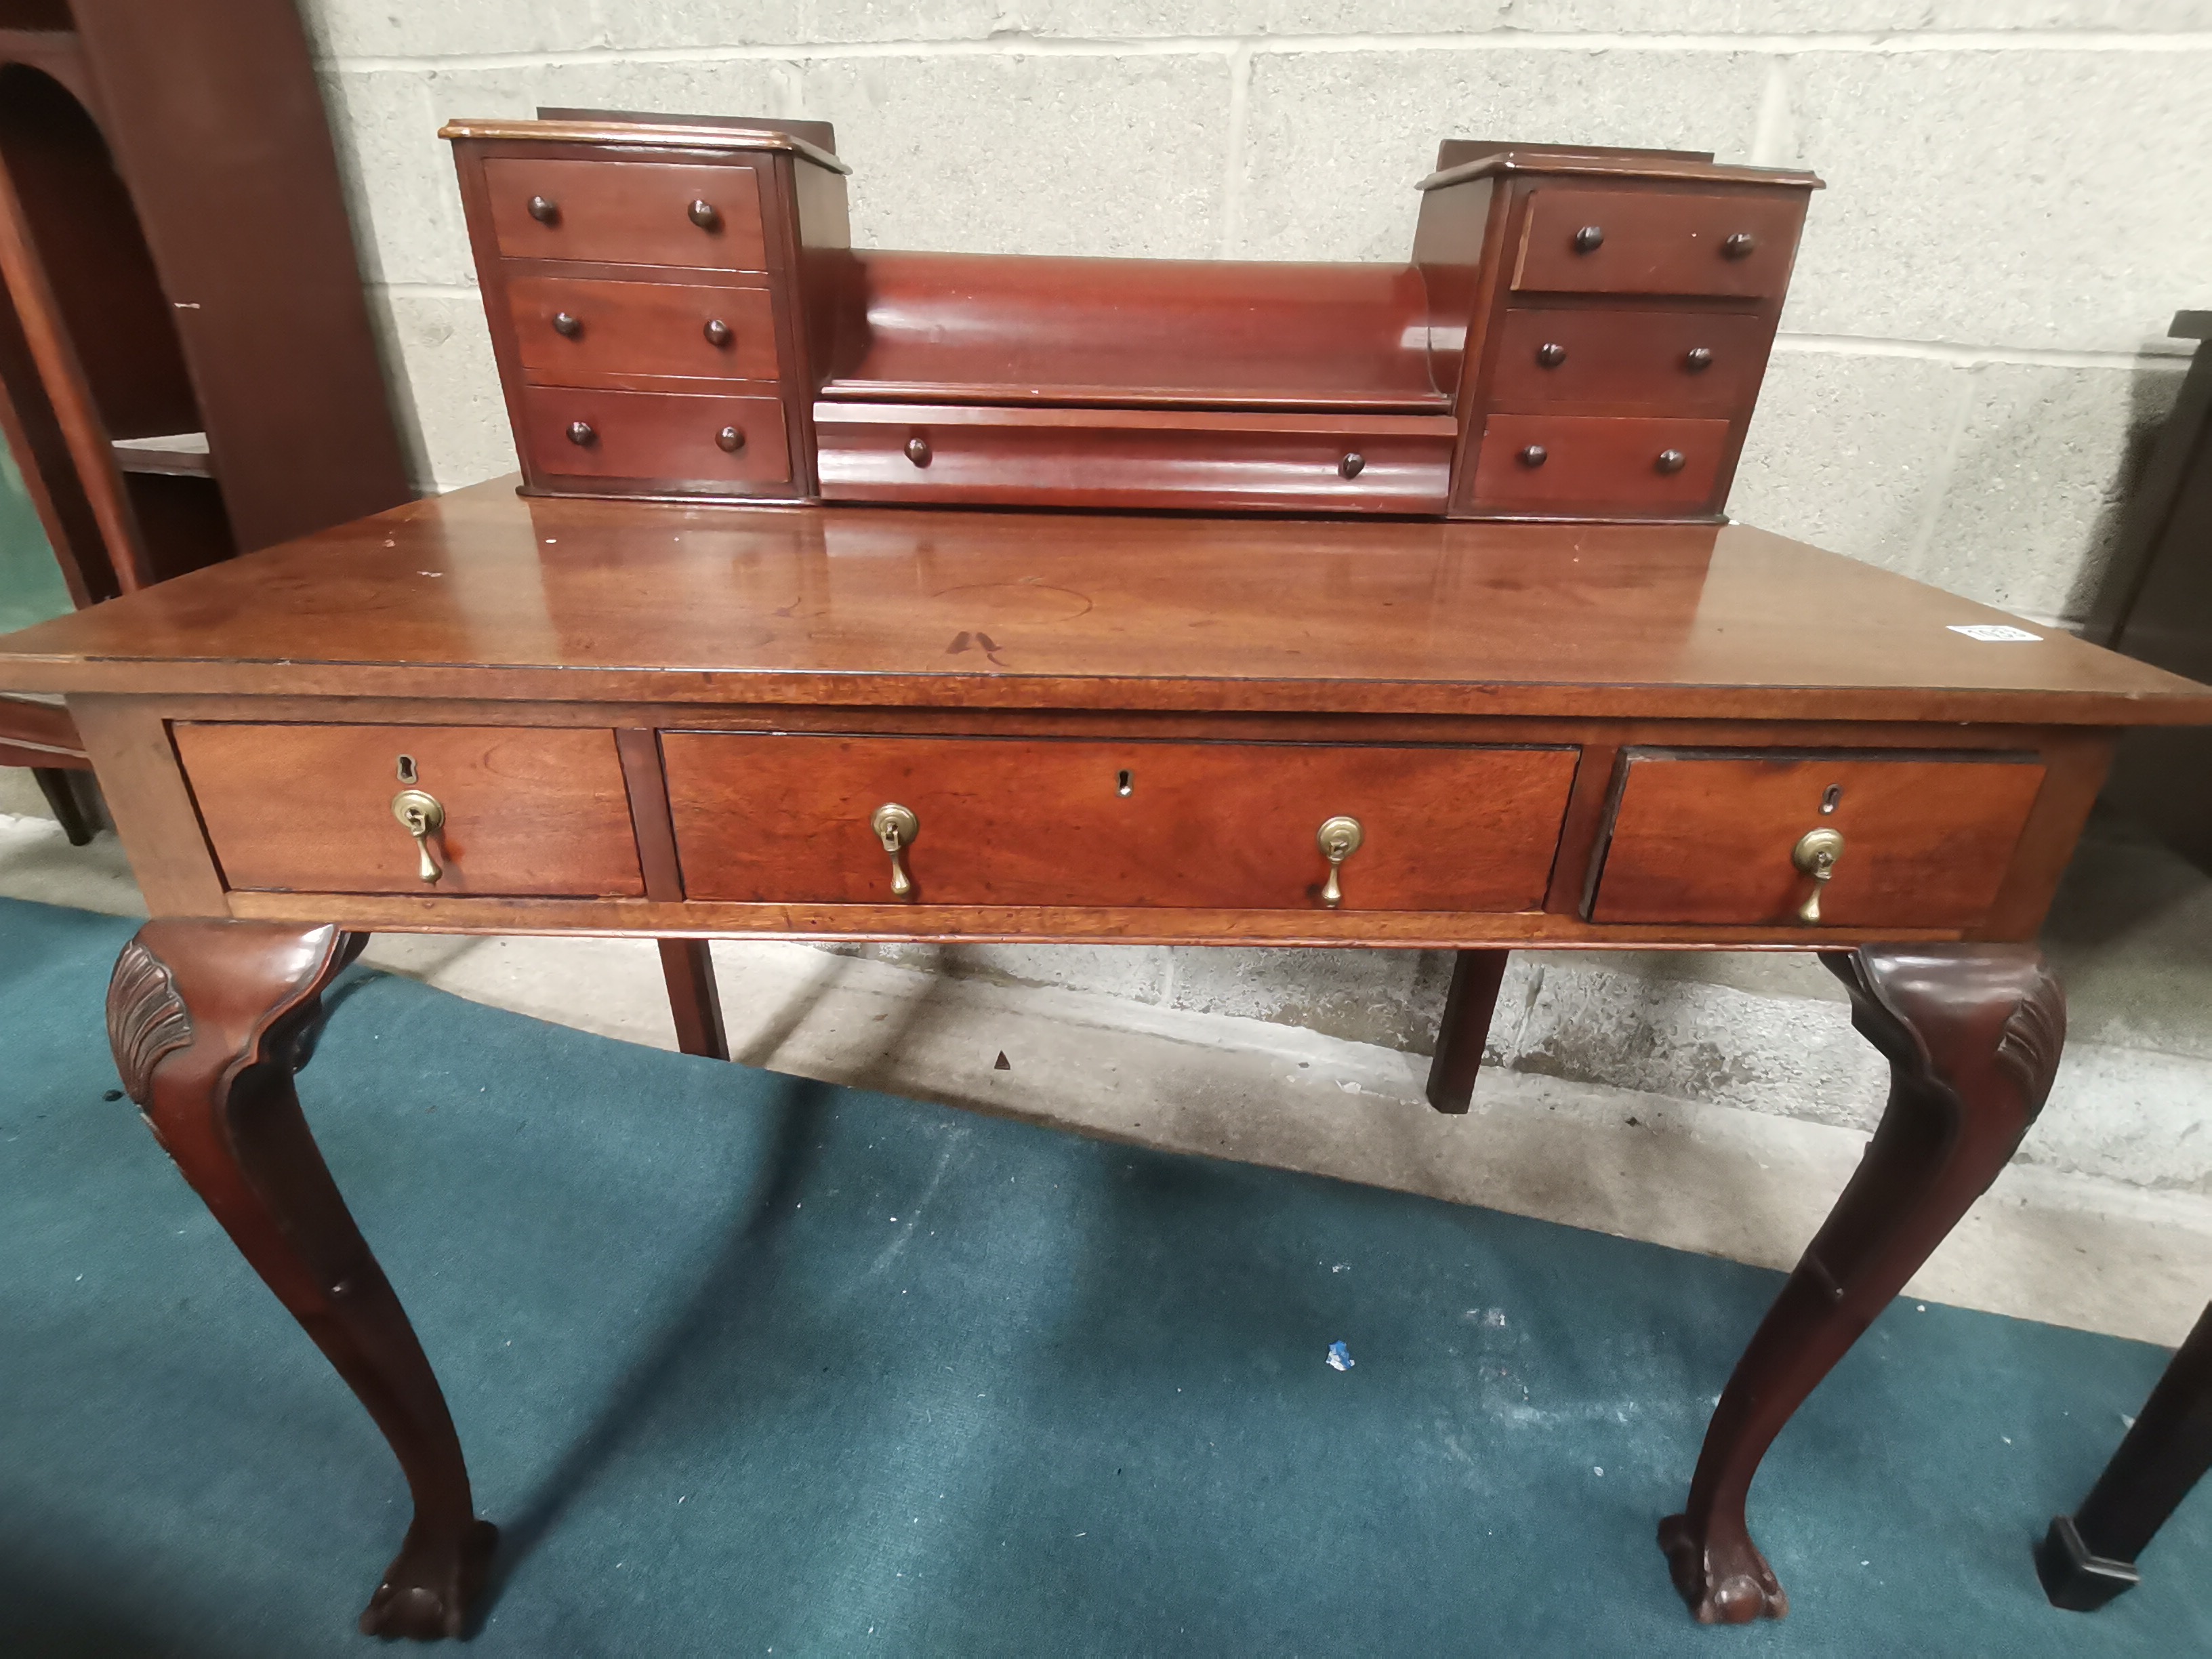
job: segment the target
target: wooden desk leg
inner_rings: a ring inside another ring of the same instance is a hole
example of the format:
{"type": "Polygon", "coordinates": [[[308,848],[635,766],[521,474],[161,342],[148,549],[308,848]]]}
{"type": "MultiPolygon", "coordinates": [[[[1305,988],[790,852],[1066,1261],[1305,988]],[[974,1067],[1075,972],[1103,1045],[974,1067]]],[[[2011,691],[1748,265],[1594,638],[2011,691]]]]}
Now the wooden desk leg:
{"type": "Polygon", "coordinates": [[[661,939],[658,943],[679,1048],[682,1053],[727,1060],[730,1057],[709,944],[704,939],[661,939]]]}
{"type": "Polygon", "coordinates": [[[1887,1107],[1860,1165],[1738,1362],[1709,1425],[1685,1512],[1662,1522],[1658,1534],[1676,1586],[1699,1621],[1736,1623],[1786,1613],[1787,1596],[1746,1528],[1745,1500],[1762,1455],[1796,1409],[1879,1314],[2003,1167],[2044,1103],[2064,1039],[2065,1009],[2061,985],[2037,951],[2027,945],[1867,946],[1823,958],[1850,991],[1856,1026],[1891,1062],[1893,1079],[1887,1107]]]}
{"type": "Polygon", "coordinates": [[[416,1510],[401,1548],[359,1621],[363,1633],[430,1638],[460,1635],[495,1540],[495,1528],[475,1517],[462,1452],[438,1383],[397,1297],[350,1217],[301,1115],[293,1083],[300,1038],[313,1027],[325,986],[366,944],[366,935],[271,923],[174,920],[149,921],[124,949],[110,985],[106,1019],[120,1076],[160,1141],[251,1263],[351,1387],[391,1443],[412,1490],[416,1510]]]}
{"type": "Polygon", "coordinates": [[[33,777],[70,845],[82,847],[89,843],[95,831],[69,769],[40,768],[32,769],[33,777]]]}
{"type": "Polygon", "coordinates": [[[1464,1114],[1469,1109],[1472,1094],[1480,1070],[1501,982],[1510,954],[1508,951],[1464,950],[1457,952],[1426,1086],[1427,1099],[1435,1109],[1447,1114],[1464,1114]]]}
{"type": "Polygon", "coordinates": [[[2140,1582],[2136,1559],[2212,1464],[2212,1308],[2207,1309],[2158,1382],[2142,1412],[2075,1515],[2057,1516],[2036,1556],[2039,1576],[2053,1606],[2091,1612],[2140,1582]]]}

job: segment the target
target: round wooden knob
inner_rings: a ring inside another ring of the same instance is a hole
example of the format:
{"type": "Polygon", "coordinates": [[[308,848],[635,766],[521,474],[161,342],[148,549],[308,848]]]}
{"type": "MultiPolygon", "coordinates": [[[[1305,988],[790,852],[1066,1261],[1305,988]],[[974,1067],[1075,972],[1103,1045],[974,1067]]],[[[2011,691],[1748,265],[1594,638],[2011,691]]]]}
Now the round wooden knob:
{"type": "Polygon", "coordinates": [[[695,199],[687,209],[688,217],[694,225],[703,230],[712,232],[720,229],[722,222],[720,214],[712,204],[702,199],[695,199]]]}
{"type": "Polygon", "coordinates": [[[1604,233],[1601,226],[1589,225],[1580,228],[1573,237],[1573,247],[1577,252],[1585,254],[1595,252],[1603,245],[1604,233]]]}
{"type": "Polygon", "coordinates": [[[1364,455],[1358,452],[1351,452],[1345,454],[1339,463],[1338,470],[1342,477],[1348,480],[1358,477],[1364,470],[1365,464],[1364,455]]]}
{"type": "Polygon", "coordinates": [[[1565,361],[1567,353],[1564,345],[1555,343],[1546,343],[1539,346],[1535,355],[1536,360],[1540,366],[1548,368],[1556,368],[1565,361]]]}
{"type": "Polygon", "coordinates": [[[1662,474],[1671,474],[1680,471],[1686,464],[1686,458],[1681,451],[1670,448],[1660,452],[1655,461],[1656,470],[1662,474]]]}
{"type": "Polygon", "coordinates": [[[1700,373],[1710,368],[1713,359],[1713,355],[1710,348],[1700,346],[1690,349],[1685,355],[1684,366],[1686,370],[1692,373],[1700,373]]]}
{"type": "Polygon", "coordinates": [[[733,337],[733,332],[726,323],[719,319],[712,319],[705,324],[703,332],[708,342],[717,348],[726,347],[733,337]]]}
{"type": "Polygon", "coordinates": [[[1547,449],[1542,445],[1530,444],[1522,448],[1518,453],[1517,458],[1522,465],[1533,469],[1542,466],[1548,459],[1547,449]]]}
{"type": "Polygon", "coordinates": [[[531,198],[527,204],[527,210],[531,216],[539,223],[550,226],[558,222],[560,212],[557,204],[551,199],[542,195],[535,195],[531,198]]]}
{"type": "Polygon", "coordinates": [[[551,325],[556,332],[565,337],[574,338],[580,333],[582,327],[581,320],[571,313],[563,311],[555,314],[551,319],[551,325]]]}
{"type": "Polygon", "coordinates": [[[904,453],[912,464],[918,467],[926,467],[930,464],[933,452],[928,440],[922,435],[915,434],[908,439],[904,447],[904,453]]]}
{"type": "Polygon", "coordinates": [[[588,422],[580,419],[570,423],[567,428],[566,434],[569,441],[580,447],[594,443],[597,435],[594,428],[588,422]]]}
{"type": "Polygon", "coordinates": [[[1749,256],[1756,248],[1756,239],[1751,233],[1737,232],[1727,237],[1721,246],[1723,256],[1731,259],[1740,259],[1749,256]]]}
{"type": "Polygon", "coordinates": [[[722,428],[716,433],[716,443],[726,453],[736,453],[744,447],[745,441],[744,433],[732,424],[722,428]]]}

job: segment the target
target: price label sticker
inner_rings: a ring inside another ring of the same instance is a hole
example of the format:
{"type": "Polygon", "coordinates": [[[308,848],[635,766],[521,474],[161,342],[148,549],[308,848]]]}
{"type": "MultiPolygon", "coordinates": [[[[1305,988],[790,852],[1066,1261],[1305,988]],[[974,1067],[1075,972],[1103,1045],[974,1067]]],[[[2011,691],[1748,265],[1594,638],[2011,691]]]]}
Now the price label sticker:
{"type": "Polygon", "coordinates": [[[2044,636],[2026,629],[2003,624],[1950,624],[1948,629],[1980,642],[2040,642],[2044,636]]]}

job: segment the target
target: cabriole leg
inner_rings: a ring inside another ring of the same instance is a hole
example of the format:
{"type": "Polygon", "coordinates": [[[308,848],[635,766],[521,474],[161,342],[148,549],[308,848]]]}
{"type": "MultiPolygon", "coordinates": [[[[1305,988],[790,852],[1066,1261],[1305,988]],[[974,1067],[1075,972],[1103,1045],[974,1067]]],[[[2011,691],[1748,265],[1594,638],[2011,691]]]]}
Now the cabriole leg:
{"type": "Polygon", "coordinates": [[[391,1443],[411,1488],[416,1511],[401,1548],[359,1621],[364,1633],[428,1638],[460,1635],[496,1536],[493,1527],[476,1518],[462,1453],[441,1389],[400,1304],[349,1214],[308,1131],[292,1083],[300,1040],[317,1018],[321,991],[367,941],[334,928],[222,921],[155,921],[143,927],[119,957],[107,997],[109,1031],[121,1078],[161,1144],[250,1262],[351,1387],[391,1443]]]}
{"type": "Polygon", "coordinates": [[[1738,1623],[1785,1614],[1788,1599],[1746,1528],[1745,1499],[1762,1456],[1791,1414],[1887,1304],[2008,1160],[2045,1099],[2063,1042],[2065,1012],[2062,987],[2038,951],[2027,945],[1870,946],[1823,958],[1850,992],[1856,1026],[1892,1063],[1889,1104],[1861,1164],[1737,1364],[1709,1426],[1684,1513],[1662,1522],[1658,1534],[1676,1586],[1699,1621],[1738,1623]]]}

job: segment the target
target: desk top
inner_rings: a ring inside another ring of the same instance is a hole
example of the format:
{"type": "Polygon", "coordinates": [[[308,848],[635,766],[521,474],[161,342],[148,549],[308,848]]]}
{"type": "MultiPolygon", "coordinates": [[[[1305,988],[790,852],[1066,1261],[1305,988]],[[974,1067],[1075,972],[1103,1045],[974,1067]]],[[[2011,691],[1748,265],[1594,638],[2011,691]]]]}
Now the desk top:
{"type": "Polygon", "coordinates": [[[1749,527],[1314,520],[524,500],[502,479],[234,560],[0,639],[0,690],[1346,713],[1453,715],[1983,721],[2112,726],[2212,723],[2212,690],[2034,624],[2034,642],[1984,642],[1953,630],[2014,619],[1878,568],[1749,527]]]}

